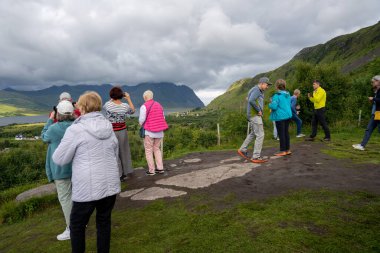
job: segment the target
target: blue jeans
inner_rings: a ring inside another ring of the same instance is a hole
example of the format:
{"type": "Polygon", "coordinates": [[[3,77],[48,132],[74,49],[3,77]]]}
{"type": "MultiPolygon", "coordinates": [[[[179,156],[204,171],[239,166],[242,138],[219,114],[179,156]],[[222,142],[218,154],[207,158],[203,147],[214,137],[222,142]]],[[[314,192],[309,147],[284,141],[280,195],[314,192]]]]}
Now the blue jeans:
{"type": "Polygon", "coordinates": [[[365,131],[365,134],[361,143],[362,146],[365,147],[369,140],[374,129],[378,126],[379,128],[379,133],[380,131],[380,121],[376,120],[375,122],[374,117],[374,113],[371,117],[367,127],[365,131]]]}
{"type": "Polygon", "coordinates": [[[301,134],[302,122],[302,121],[298,116],[297,114],[293,113],[292,112],[292,117],[291,119],[296,123],[297,129],[297,135],[301,134]]]}

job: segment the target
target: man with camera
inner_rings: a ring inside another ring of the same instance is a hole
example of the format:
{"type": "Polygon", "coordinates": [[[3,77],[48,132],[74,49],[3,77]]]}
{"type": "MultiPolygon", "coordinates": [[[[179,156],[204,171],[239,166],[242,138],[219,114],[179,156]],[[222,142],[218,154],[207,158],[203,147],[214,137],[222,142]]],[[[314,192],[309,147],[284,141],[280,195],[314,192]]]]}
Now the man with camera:
{"type": "MultiPolygon", "coordinates": [[[[67,92],[62,92],[59,97],[59,102],[63,101],[67,101],[71,102],[74,108],[74,110],[73,114],[75,118],[78,118],[81,114],[79,110],[79,109],[76,108],[76,102],[73,102],[72,99],[71,95],[67,92]]],[[[56,114],[57,116],[57,107],[55,106],[54,105],[53,109],[55,113],[54,116],[53,123],[56,123],[57,121],[56,114]]]]}

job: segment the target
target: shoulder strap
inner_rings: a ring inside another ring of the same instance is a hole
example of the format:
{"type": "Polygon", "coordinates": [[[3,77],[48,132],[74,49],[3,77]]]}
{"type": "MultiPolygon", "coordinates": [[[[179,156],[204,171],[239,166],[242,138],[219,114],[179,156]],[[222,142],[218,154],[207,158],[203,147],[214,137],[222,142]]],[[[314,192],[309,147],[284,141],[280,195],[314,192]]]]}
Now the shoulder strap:
{"type": "Polygon", "coordinates": [[[154,101],[149,108],[148,112],[147,110],[146,118],[142,126],[144,126],[147,119],[150,111],[152,107],[155,102],[156,101],[154,101]]]}

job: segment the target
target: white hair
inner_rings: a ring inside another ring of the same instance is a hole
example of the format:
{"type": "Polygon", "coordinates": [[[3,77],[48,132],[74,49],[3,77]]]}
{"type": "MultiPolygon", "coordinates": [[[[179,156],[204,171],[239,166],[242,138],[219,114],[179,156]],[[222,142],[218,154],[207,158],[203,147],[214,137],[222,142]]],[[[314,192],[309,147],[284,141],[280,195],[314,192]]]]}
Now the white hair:
{"type": "Polygon", "coordinates": [[[146,98],[148,100],[153,99],[153,92],[150,90],[146,90],[143,94],[143,98],[146,98]]]}
{"type": "Polygon", "coordinates": [[[294,94],[300,94],[301,93],[299,89],[295,89],[293,93],[294,94]]]}

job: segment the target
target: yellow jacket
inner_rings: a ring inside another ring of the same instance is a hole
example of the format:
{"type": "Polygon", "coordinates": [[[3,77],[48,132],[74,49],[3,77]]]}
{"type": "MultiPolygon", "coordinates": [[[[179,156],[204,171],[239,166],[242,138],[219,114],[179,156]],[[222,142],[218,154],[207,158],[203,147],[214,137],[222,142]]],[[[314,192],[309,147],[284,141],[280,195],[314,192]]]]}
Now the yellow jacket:
{"type": "Polygon", "coordinates": [[[310,101],[314,103],[314,109],[319,109],[325,107],[326,101],[326,94],[325,90],[321,87],[318,87],[313,93],[313,97],[309,97],[310,101]]]}

